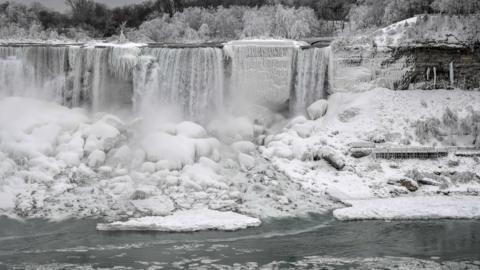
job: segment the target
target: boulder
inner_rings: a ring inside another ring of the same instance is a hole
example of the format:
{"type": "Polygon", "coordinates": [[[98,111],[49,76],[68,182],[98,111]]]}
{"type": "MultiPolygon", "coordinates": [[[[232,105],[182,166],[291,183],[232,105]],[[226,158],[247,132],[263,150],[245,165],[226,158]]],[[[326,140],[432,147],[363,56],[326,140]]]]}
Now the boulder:
{"type": "Polygon", "coordinates": [[[201,126],[195,123],[187,121],[181,123],[176,126],[176,130],[178,135],[182,135],[191,138],[204,138],[208,135],[207,134],[206,130],[201,126]]]}
{"type": "Polygon", "coordinates": [[[255,144],[249,141],[240,141],[232,144],[231,146],[234,150],[238,152],[247,154],[250,153],[255,152],[256,148],[255,144]]]}
{"type": "Polygon", "coordinates": [[[408,178],[403,178],[398,181],[398,183],[402,186],[403,186],[409,190],[410,192],[414,192],[418,190],[418,183],[412,179],[408,178]]]}
{"type": "Polygon", "coordinates": [[[310,119],[315,120],[322,117],[326,114],[328,106],[328,101],[324,99],[322,99],[317,101],[312,104],[307,108],[307,112],[310,119]]]}
{"type": "Polygon", "coordinates": [[[100,150],[94,150],[88,157],[88,161],[87,163],[89,167],[97,167],[103,165],[105,161],[106,156],[105,152],[104,152],[100,150]]]}
{"type": "Polygon", "coordinates": [[[345,161],[342,155],[336,151],[332,149],[325,149],[322,154],[322,158],[326,161],[337,170],[342,170],[345,166],[345,161]]]}
{"type": "Polygon", "coordinates": [[[351,152],[351,156],[355,158],[361,158],[367,156],[369,156],[372,152],[372,150],[368,148],[353,148],[349,151],[351,152]]]}
{"type": "Polygon", "coordinates": [[[239,164],[240,162],[240,167],[244,170],[248,170],[252,169],[255,165],[255,159],[251,156],[246,154],[240,153],[239,152],[238,158],[239,164]]]}

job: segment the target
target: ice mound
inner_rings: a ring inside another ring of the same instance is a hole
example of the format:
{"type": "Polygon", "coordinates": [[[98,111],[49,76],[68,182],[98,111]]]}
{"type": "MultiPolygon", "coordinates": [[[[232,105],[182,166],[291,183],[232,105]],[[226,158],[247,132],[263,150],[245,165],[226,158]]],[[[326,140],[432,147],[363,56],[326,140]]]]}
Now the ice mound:
{"type": "Polygon", "coordinates": [[[476,196],[454,196],[450,197],[444,196],[431,196],[427,197],[404,197],[384,199],[358,200],[347,201],[352,204],[352,207],[334,210],[333,214],[337,219],[344,220],[384,219],[388,220],[431,219],[480,219],[480,197],[476,196]]]}
{"type": "Polygon", "coordinates": [[[242,215],[234,212],[222,212],[214,210],[204,209],[195,209],[191,210],[179,211],[172,215],[164,217],[156,216],[151,216],[140,218],[134,218],[124,222],[103,223],[97,224],[97,230],[106,231],[118,230],[129,231],[155,231],[178,232],[185,232],[207,230],[220,230],[231,231],[251,227],[260,226],[261,222],[259,219],[242,215]]]}

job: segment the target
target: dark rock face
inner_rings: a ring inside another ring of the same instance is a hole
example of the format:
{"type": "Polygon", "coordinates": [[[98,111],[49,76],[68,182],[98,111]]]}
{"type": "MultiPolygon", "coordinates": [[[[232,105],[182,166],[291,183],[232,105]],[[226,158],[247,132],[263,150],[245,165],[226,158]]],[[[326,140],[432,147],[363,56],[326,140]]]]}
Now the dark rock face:
{"type": "Polygon", "coordinates": [[[470,89],[480,88],[480,46],[467,47],[460,44],[447,46],[434,43],[399,47],[377,48],[373,46],[359,47],[349,47],[334,49],[334,60],[335,66],[333,82],[335,89],[353,92],[364,89],[363,83],[373,84],[379,87],[384,87],[394,90],[423,89],[427,90],[434,89],[449,89],[453,88],[470,89]],[[450,66],[453,66],[453,85],[450,80],[450,66]]]}
{"type": "Polygon", "coordinates": [[[390,65],[401,59],[406,59],[405,64],[411,67],[409,71],[405,73],[402,79],[394,83],[395,90],[403,90],[411,88],[412,85],[419,89],[449,89],[453,87],[458,87],[464,89],[472,89],[480,87],[480,56],[480,48],[434,47],[436,46],[423,46],[425,47],[399,48],[395,49],[392,53],[392,58],[382,62],[382,67],[388,69],[390,65]],[[453,68],[453,86],[450,81],[450,68],[451,64],[453,68]]]}

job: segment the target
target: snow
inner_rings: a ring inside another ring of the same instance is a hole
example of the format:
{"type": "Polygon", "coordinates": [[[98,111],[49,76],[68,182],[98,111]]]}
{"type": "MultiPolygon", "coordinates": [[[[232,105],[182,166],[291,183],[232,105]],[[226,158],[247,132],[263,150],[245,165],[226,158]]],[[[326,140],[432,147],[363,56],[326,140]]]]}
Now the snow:
{"type": "Polygon", "coordinates": [[[347,202],[353,206],[334,210],[333,214],[337,219],[344,220],[382,219],[389,220],[426,219],[480,219],[480,197],[474,196],[422,196],[418,197],[406,197],[382,199],[360,200],[348,200],[347,202]]]}
{"type": "Polygon", "coordinates": [[[251,39],[235,40],[224,43],[224,46],[258,46],[281,47],[298,47],[310,45],[308,43],[301,41],[286,39],[271,39],[267,38],[263,39],[253,38],[251,39]]]}
{"type": "Polygon", "coordinates": [[[162,231],[185,232],[207,230],[221,230],[230,231],[258,226],[262,223],[259,219],[246,216],[232,212],[223,212],[206,209],[195,209],[193,210],[179,211],[169,216],[164,217],[152,216],[131,219],[125,222],[115,222],[107,224],[97,224],[97,230],[116,230],[139,231],[162,231]]]}
{"type": "Polygon", "coordinates": [[[157,133],[152,133],[145,137],[142,142],[142,146],[147,155],[147,159],[151,161],[156,162],[162,160],[167,160],[175,164],[179,164],[181,166],[193,163],[195,158],[195,146],[193,142],[186,137],[182,136],[174,136],[166,133],[160,132],[155,132],[157,133]]]}
{"type": "Polygon", "coordinates": [[[327,100],[318,100],[312,104],[307,108],[307,112],[311,120],[316,120],[319,118],[324,116],[327,111],[328,105],[328,104],[327,100]]]}

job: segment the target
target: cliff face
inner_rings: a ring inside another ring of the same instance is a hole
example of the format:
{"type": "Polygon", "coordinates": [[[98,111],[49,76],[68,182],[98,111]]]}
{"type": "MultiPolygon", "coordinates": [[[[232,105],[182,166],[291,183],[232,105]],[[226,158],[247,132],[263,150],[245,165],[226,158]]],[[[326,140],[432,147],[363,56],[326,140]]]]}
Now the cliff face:
{"type": "Polygon", "coordinates": [[[452,88],[473,89],[480,88],[480,47],[478,43],[478,34],[471,31],[474,27],[473,18],[450,17],[446,19],[440,16],[419,16],[381,29],[368,36],[347,37],[342,40],[334,42],[333,49],[335,57],[334,86],[336,92],[349,91],[362,91],[377,87],[384,87],[396,90],[417,89],[448,89],[452,88]],[[443,19],[447,20],[449,28],[445,24],[443,19]],[[464,21],[464,28],[460,27],[464,21]]]}

